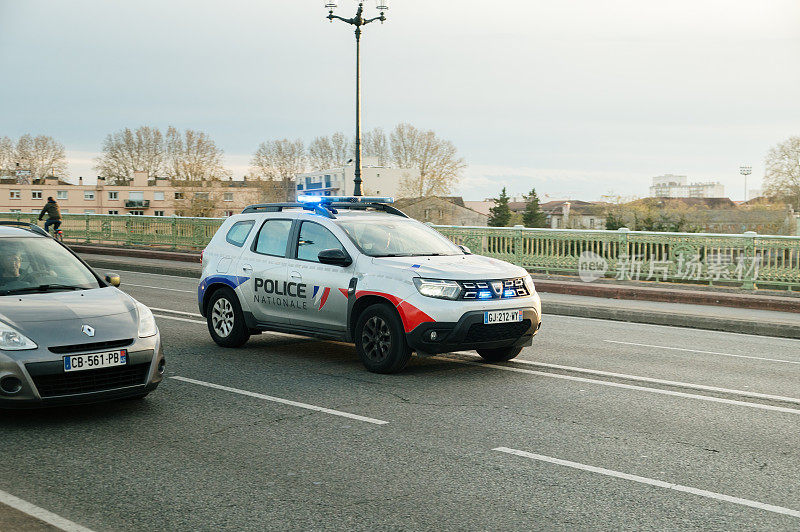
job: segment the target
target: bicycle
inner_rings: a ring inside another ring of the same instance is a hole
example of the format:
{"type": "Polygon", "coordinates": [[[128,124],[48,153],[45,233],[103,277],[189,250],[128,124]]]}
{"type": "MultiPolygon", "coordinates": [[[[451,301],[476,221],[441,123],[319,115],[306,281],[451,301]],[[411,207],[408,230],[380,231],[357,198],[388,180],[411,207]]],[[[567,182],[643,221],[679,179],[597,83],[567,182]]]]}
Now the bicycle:
{"type": "Polygon", "coordinates": [[[50,223],[47,220],[45,223],[45,229],[53,238],[59,242],[63,242],[63,232],[60,228],[61,222],[57,221],[50,223]],[[51,234],[50,227],[52,225],[52,232],[51,234]]]}

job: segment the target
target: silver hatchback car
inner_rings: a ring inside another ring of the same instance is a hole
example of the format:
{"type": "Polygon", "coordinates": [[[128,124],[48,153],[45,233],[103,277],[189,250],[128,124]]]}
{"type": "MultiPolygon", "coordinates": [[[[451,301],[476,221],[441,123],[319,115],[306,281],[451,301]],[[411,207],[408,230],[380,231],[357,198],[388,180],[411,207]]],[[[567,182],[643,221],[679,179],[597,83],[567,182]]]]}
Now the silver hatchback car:
{"type": "Polygon", "coordinates": [[[118,289],[119,276],[107,276],[104,280],[65,246],[51,238],[36,225],[0,221],[0,408],[17,408],[94,402],[129,397],[144,397],[161,382],[165,363],[159,332],[152,314],[148,308],[118,289]]]}

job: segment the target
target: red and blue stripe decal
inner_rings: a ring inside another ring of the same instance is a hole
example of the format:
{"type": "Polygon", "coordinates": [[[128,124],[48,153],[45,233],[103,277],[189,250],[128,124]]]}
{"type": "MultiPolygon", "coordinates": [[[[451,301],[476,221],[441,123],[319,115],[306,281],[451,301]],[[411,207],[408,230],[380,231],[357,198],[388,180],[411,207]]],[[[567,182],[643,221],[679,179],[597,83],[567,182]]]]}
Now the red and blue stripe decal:
{"type": "Polygon", "coordinates": [[[391,302],[397,309],[402,321],[404,329],[406,333],[410,332],[422,323],[437,321],[421,310],[413,305],[391,294],[374,291],[363,290],[356,293],[356,298],[371,295],[381,296],[391,302]]]}

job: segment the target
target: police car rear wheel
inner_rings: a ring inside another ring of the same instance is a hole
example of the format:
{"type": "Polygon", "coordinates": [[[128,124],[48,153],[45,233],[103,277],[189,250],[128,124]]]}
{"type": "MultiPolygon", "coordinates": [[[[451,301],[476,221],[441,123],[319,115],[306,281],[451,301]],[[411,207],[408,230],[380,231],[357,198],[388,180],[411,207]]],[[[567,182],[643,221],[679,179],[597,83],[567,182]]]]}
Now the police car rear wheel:
{"type": "Polygon", "coordinates": [[[369,307],[360,315],[356,325],[356,345],[357,351],[366,368],[370,371],[378,373],[393,373],[401,371],[406,365],[411,355],[411,351],[406,343],[402,324],[394,309],[382,304],[377,304],[369,307]]]}
{"type": "Polygon", "coordinates": [[[485,360],[488,362],[502,362],[510,360],[516,357],[522,351],[522,347],[503,347],[505,348],[481,349],[477,349],[478,354],[485,360]]]}
{"type": "Polygon", "coordinates": [[[250,336],[249,331],[245,324],[241,308],[235,295],[232,291],[226,288],[218,291],[213,295],[208,307],[207,318],[208,328],[213,340],[219,345],[225,347],[238,347],[246,343],[250,336]]]}

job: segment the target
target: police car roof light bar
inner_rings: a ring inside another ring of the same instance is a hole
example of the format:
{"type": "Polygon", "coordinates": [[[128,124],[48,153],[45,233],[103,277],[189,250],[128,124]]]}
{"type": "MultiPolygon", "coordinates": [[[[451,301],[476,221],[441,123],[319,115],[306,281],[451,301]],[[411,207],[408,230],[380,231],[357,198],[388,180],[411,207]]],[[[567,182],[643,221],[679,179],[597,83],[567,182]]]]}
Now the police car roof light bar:
{"type": "MultiPolygon", "coordinates": [[[[406,214],[392,206],[384,203],[341,201],[328,202],[305,201],[294,203],[279,203],[257,204],[246,207],[242,212],[243,214],[259,212],[281,212],[285,208],[299,208],[313,211],[317,214],[331,219],[335,219],[339,209],[360,210],[365,210],[372,209],[384,212],[388,214],[397,215],[408,218],[406,214]]],[[[331,198],[340,198],[329,196],[324,199],[331,198]]]]}
{"type": "Polygon", "coordinates": [[[394,197],[363,196],[319,196],[306,194],[297,197],[297,201],[303,203],[373,203],[390,204],[394,203],[394,197]]]}

